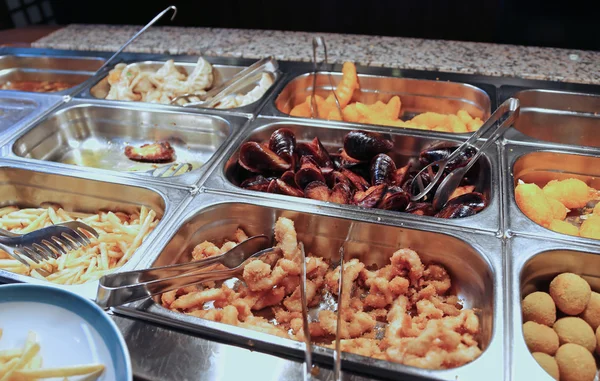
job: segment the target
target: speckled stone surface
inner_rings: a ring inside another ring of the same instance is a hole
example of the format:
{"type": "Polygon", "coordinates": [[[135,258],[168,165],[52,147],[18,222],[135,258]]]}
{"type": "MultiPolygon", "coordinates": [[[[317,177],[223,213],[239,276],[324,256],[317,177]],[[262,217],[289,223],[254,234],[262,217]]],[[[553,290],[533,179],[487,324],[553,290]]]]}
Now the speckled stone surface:
{"type": "MultiPolygon", "coordinates": [[[[321,34],[327,42],[330,62],[354,61],[360,65],[499,76],[593,84],[600,84],[600,52],[479,43],[375,36],[332,34],[321,34]]],[[[271,55],[280,60],[297,61],[311,61],[311,41],[314,33],[252,30],[204,28],[156,27],[150,29],[126,50],[136,52],[255,58],[271,55]]],[[[134,26],[80,25],[74,24],[59,30],[33,43],[33,47],[76,50],[115,51],[141,27],[134,26]]]]}

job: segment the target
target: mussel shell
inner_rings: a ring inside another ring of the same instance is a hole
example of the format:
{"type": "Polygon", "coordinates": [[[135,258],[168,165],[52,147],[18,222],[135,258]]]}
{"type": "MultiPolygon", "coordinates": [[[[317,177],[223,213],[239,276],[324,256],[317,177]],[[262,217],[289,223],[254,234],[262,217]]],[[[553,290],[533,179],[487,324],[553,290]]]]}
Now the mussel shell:
{"type": "Polygon", "coordinates": [[[267,147],[256,142],[247,142],[242,145],[239,155],[238,163],[244,168],[251,172],[258,173],[271,171],[276,172],[283,172],[291,168],[291,163],[280,157],[274,152],[267,147]]]}
{"type": "Polygon", "coordinates": [[[267,192],[272,193],[280,194],[297,197],[303,197],[304,193],[301,190],[291,186],[280,179],[275,179],[270,182],[267,192]]]}
{"type": "Polygon", "coordinates": [[[453,205],[448,205],[435,215],[436,217],[449,219],[462,218],[474,215],[477,213],[474,209],[467,205],[457,204],[451,204],[453,205]]]}
{"type": "Polygon", "coordinates": [[[296,138],[294,133],[290,130],[286,128],[280,128],[272,133],[269,142],[269,149],[276,153],[279,156],[285,159],[290,162],[293,156],[296,145],[296,138]]]}
{"type": "Polygon", "coordinates": [[[410,196],[400,187],[395,186],[393,187],[389,187],[380,202],[377,204],[377,208],[387,210],[404,211],[408,205],[410,201],[410,196]]]}
{"type": "Polygon", "coordinates": [[[315,159],[317,163],[321,168],[324,173],[323,169],[329,169],[333,170],[334,166],[332,161],[328,152],[317,137],[315,137],[312,142],[312,144],[316,149],[317,156],[315,159]]]}
{"type": "Polygon", "coordinates": [[[330,190],[328,186],[324,182],[318,181],[313,181],[306,186],[304,190],[304,194],[306,198],[308,198],[323,201],[328,201],[330,196],[330,190]]]}
{"type": "Polygon", "coordinates": [[[393,183],[397,185],[402,186],[407,180],[409,176],[409,170],[411,165],[410,163],[398,169],[397,168],[394,174],[394,179],[393,183]]]}
{"type": "Polygon", "coordinates": [[[325,174],[326,181],[328,185],[332,188],[339,183],[341,183],[345,184],[350,188],[351,188],[351,184],[349,179],[345,175],[338,171],[333,171],[326,175],[325,174]]]}
{"type": "Polygon", "coordinates": [[[258,176],[252,177],[245,180],[240,184],[240,187],[245,189],[257,191],[266,192],[271,181],[263,176],[259,174],[258,176]]]}
{"type": "Polygon", "coordinates": [[[378,133],[359,130],[349,132],[346,136],[345,135],[343,148],[347,155],[355,159],[365,161],[369,161],[376,155],[380,153],[386,153],[393,149],[393,142],[387,137],[382,134],[378,133]]]}
{"type": "Polygon", "coordinates": [[[363,192],[359,192],[355,193],[353,201],[355,205],[367,208],[372,208],[376,206],[380,201],[383,197],[385,193],[387,188],[387,184],[380,184],[369,188],[363,192]]]}
{"type": "Polygon", "coordinates": [[[298,187],[295,181],[295,174],[294,172],[290,170],[283,173],[280,178],[283,181],[287,184],[293,187],[298,187]]]}
{"type": "Polygon", "coordinates": [[[487,205],[488,201],[485,195],[481,193],[477,192],[470,192],[454,198],[448,201],[444,207],[445,208],[451,205],[464,205],[469,207],[475,211],[476,213],[484,209],[487,205]]]}
{"type": "Polygon", "coordinates": [[[343,167],[340,171],[350,182],[355,190],[360,192],[365,191],[369,188],[369,184],[366,179],[349,170],[344,168],[343,167]]]}
{"type": "MultiPolygon", "coordinates": [[[[439,160],[446,159],[455,151],[458,146],[454,145],[447,145],[447,143],[444,143],[428,148],[422,151],[419,156],[419,161],[423,167],[425,166],[439,160]]],[[[446,166],[445,171],[450,172],[457,168],[465,166],[476,153],[478,151],[473,147],[467,147],[463,153],[458,157],[450,161],[446,166]]]]}
{"type": "Polygon", "coordinates": [[[405,211],[405,212],[417,215],[433,216],[437,213],[436,212],[431,203],[422,202],[412,203],[411,201],[407,207],[405,211]]]}
{"type": "Polygon", "coordinates": [[[296,172],[295,177],[295,182],[300,189],[304,189],[309,183],[316,181],[320,182],[325,183],[325,179],[319,167],[315,161],[312,156],[303,156],[301,159],[300,169],[296,172]]]}
{"type": "Polygon", "coordinates": [[[331,193],[329,197],[329,201],[334,203],[341,204],[349,204],[352,199],[351,191],[349,185],[340,182],[336,184],[333,188],[331,193]]]}
{"type": "Polygon", "coordinates": [[[388,155],[384,154],[378,154],[372,159],[370,167],[371,181],[371,185],[376,185],[385,184],[389,185],[393,183],[395,175],[396,170],[396,166],[394,162],[388,155]]]}

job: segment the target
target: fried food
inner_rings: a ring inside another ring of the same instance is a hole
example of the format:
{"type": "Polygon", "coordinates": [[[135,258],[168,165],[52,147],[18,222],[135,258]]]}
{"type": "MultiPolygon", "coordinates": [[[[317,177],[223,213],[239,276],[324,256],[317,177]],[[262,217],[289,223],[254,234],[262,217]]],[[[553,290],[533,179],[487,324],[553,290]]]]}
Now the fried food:
{"type": "Polygon", "coordinates": [[[595,333],[596,337],[597,345],[596,350],[596,354],[600,355],[600,325],[599,328],[597,328],[595,333]]]}
{"type": "Polygon", "coordinates": [[[523,324],[523,335],[528,348],[532,352],[542,352],[553,356],[559,347],[559,339],[557,333],[551,328],[545,325],[530,321],[523,324]]]}
{"type": "Polygon", "coordinates": [[[525,322],[529,321],[533,321],[537,323],[546,325],[551,327],[556,320],[556,307],[553,300],[549,294],[544,292],[535,292],[528,295],[523,299],[522,304],[523,318],[525,322]]]}
{"type": "Polygon", "coordinates": [[[586,183],[578,179],[570,178],[571,179],[559,180],[553,180],[549,182],[544,186],[543,191],[546,197],[559,201],[567,208],[572,209],[584,207],[590,199],[590,190],[586,183]]]}
{"type": "Polygon", "coordinates": [[[59,284],[80,284],[96,280],[122,266],[129,260],[145,239],[159,222],[156,212],[143,206],[138,211],[131,214],[120,212],[110,212],[100,211],[95,214],[67,212],[60,205],[52,204],[45,208],[27,208],[21,209],[15,206],[8,206],[0,209],[0,227],[15,233],[23,234],[31,232],[41,228],[64,222],[76,220],[87,224],[95,229],[99,234],[98,238],[88,235],[91,244],[55,258],[51,258],[38,263],[28,260],[30,267],[24,265],[11,257],[4,251],[0,251],[0,268],[16,273],[29,276],[59,284]],[[36,269],[43,269],[51,274],[46,277],[42,276],[36,269]]]}
{"type": "Polygon", "coordinates": [[[595,214],[591,214],[593,215],[588,215],[581,225],[579,231],[579,235],[582,237],[594,239],[600,239],[600,216],[595,214]]]}
{"type": "Polygon", "coordinates": [[[13,90],[33,92],[40,92],[45,93],[62,91],[70,88],[74,86],[74,84],[65,82],[57,81],[8,81],[0,85],[0,90],[13,90]]]}
{"type": "Polygon", "coordinates": [[[565,317],[556,321],[553,327],[559,338],[560,345],[567,343],[572,343],[580,345],[587,349],[592,353],[593,353],[596,347],[596,338],[593,330],[583,319],[576,317],[565,317]]]}
{"type": "Polygon", "coordinates": [[[577,275],[572,273],[563,273],[556,276],[550,283],[549,292],[557,307],[563,312],[568,315],[578,315],[584,311],[591,297],[591,289],[589,285],[584,279],[577,275]]]}
{"type": "Polygon", "coordinates": [[[595,359],[587,349],[577,344],[568,343],[563,345],[557,350],[555,358],[559,368],[560,378],[561,381],[593,381],[597,372],[595,359]]]}
{"type": "Polygon", "coordinates": [[[129,145],[125,147],[125,156],[131,160],[143,162],[156,163],[165,163],[174,161],[175,157],[175,152],[169,142],[164,141],[162,142],[157,142],[149,144],[145,144],[140,147],[134,147],[129,145]]]}
{"type": "Polygon", "coordinates": [[[366,104],[359,102],[350,103],[356,90],[360,89],[355,65],[351,62],[345,62],[342,69],[342,79],[332,94],[325,99],[317,94],[313,101],[312,96],[307,96],[304,101],[293,106],[289,114],[298,117],[313,117],[312,112],[317,118],[332,120],[343,120],[349,122],[371,124],[455,133],[466,133],[475,131],[480,128],[483,122],[479,117],[474,118],[465,110],[459,110],[456,115],[448,115],[431,112],[426,112],[415,117],[411,120],[407,121],[400,120],[401,100],[398,96],[393,96],[386,102],[379,100],[372,104],[366,104]]]}
{"type": "Polygon", "coordinates": [[[579,234],[579,229],[575,226],[572,224],[568,222],[556,219],[552,220],[552,221],[548,227],[551,230],[560,233],[569,235],[578,236],[579,234]]]}
{"type": "Polygon", "coordinates": [[[515,199],[517,204],[523,213],[535,222],[545,227],[549,227],[554,219],[554,210],[542,189],[535,184],[518,184],[515,190],[515,199]]]}
{"type": "MultiPolygon", "coordinates": [[[[462,308],[457,296],[450,293],[452,289],[451,277],[443,266],[433,263],[424,263],[416,252],[407,248],[397,250],[391,255],[389,264],[377,270],[369,270],[356,258],[345,261],[342,267],[343,271],[342,297],[337,310],[326,307],[339,292],[340,266],[334,266],[322,257],[308,253],[306,260],[306,293],[308,307],[319,307],[317,320],[309,322],[310,337],[321,345],[331,346],[336,333],[339,313],[341,318],[340,331],[342,350],[422,368],[441,369],[457,367],[472,361],[482,353],[476,338],[480,335],[479,319],[473,310],[462,308]],[[386,324],[382,339],[378,336],[377,321],[386,324]]],[[[275,224],[274,230],[276,259],[272,262],[259,258],[247,264],[240,278],[230,287],[229,281],[218,284],[209,284],[171,291],[161,296],[162,305],[166,308],[193,316],[233,325],[296,340],[305,340],[300,293],[300,260],[297,234],[292,220],[280,217],[275,224]]],[[[193,258],[205,258],[217,254],[248,237],[239,228],[232,241],[219,243],[204,241],[193,249],[193,258]]]]}
{"type": "Polygon", "coordinates": [[[580,316],[585,322],[589,324],[594,331],[600,326],[600,294],[592,291],[589,301],[585,309],[580,316]]]}
{"type": "Polygon", "coordinates": [[[551,356],[545,353],[539,352],[535,352],[531,354],[538,363],[550,376],[556,380],[559,380],[559,370],[558,365],[555,359],[551,356]]]}

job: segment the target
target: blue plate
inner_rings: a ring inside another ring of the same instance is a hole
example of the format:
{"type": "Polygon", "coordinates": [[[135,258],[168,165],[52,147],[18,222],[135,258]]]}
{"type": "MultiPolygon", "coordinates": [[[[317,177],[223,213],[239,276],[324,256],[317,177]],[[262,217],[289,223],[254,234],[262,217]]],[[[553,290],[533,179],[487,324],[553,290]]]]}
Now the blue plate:
{"type": "Polygon", "coordinates": [[[30,330],[36,332],[44,368],[98,363],[105,364],[105,370],[99,381],[129,381],[133,379],[130,359],[126,344],[117,326],[105,312],[92,302],[71,292],[49,286],[26,284],[11,284],[9,285],[0,285],[0,328],[3,332],[0,341],[0,350],[18,347],[22,347],[30,330]]]}

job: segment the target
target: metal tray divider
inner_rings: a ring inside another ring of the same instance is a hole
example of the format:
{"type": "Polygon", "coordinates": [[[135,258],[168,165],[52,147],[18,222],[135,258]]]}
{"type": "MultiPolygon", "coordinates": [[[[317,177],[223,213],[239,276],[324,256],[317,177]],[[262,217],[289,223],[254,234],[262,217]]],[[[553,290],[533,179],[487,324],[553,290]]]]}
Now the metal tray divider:
{"type": "MultiPolygon", "coordinates": [[[[501,241],[488,232],[474,232],[470,230],[445,227],[441,229],[435,224],[419,223],[406,221],[400,225],[405,228],[444,233],[465,241],[476,248],[493,273],[494,278],[493,329],[489,348],[474,362],[459,368],[440,371],[429,371],[380,360],[369,359],[346,352],[343,357],[343,367],[351,372],[367,373],[372,377],[396,377],[400,374],[407,376],[411,379],[434,379],[454,380],[455,376],[461,374],[474,376],[485,369],[501,364],[494,356],[504,356],[504,340],[501,333],[504,329],[503,302],[504,297],[501,241]]],[[[181,329],[229,344],[253,348],[273,355],[294,357],[301,360],[303,357],[304,343],[280,338],[264,333],[247,330],[185,315],[168,310],[158,305],[150,299],[111,309],[117,314],[149,321],[177,329],[181,329]]],[[[150,268],[179,229],[200,210],[222,204],[238,203],[264,206],[270,208],[307,213],[361,222],[383,223],[361,214],[350,214],[319,207],[307,207],[277,200],[261,200],[257,203],[254,199],[245,195],[227,195],[207,190],[192,198],[190,202],[180,208],[182,211],[170,225],[154,240],[158,245],[152,252],[135,265],[135,269],[150,268]]],[[[314,359],[316,363],[331,366],[333,359],[333,350],[324,347],[314,346],[314,359]]],[[[503,379],[502,370],[498,369],[499,380],[503,379]]]]}

